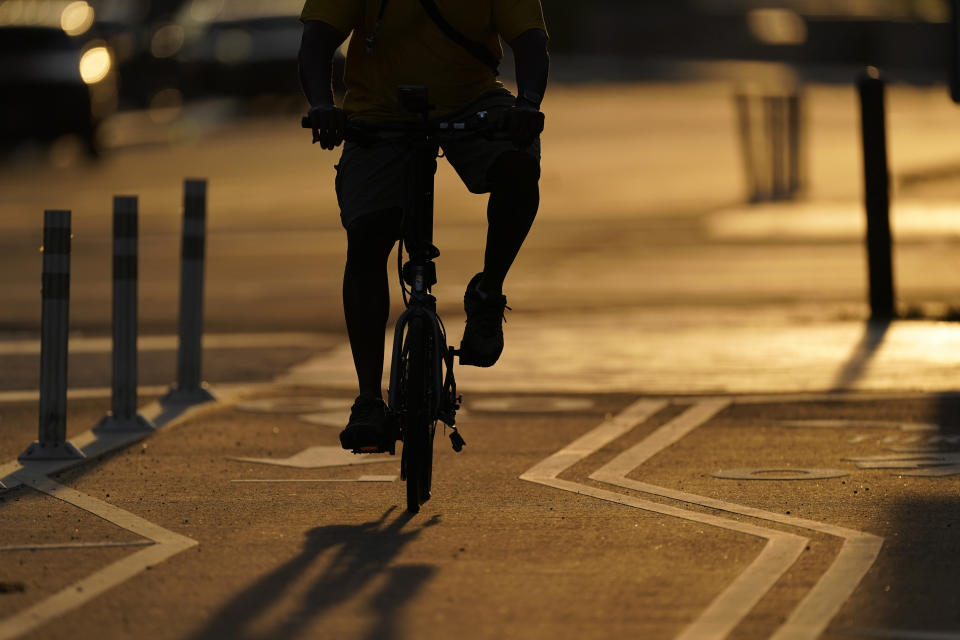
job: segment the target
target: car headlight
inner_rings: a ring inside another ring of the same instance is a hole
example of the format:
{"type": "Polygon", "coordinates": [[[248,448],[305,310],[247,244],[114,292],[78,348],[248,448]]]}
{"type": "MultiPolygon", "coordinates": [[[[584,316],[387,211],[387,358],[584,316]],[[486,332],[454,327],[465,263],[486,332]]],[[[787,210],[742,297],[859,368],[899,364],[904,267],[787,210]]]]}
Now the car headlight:
{"type": "Polygon", "coordinates": [[[94,46],[83,53],[79,62],[79,72],[82,79],[86,84],[91,85],[96,84],[102,81],[109,75],[113,63],[111,54],[107,47],[103,46],[94,46]]]}
{"type": "Polygon", "coordinates": [[[61,28],[69,35],[74,36],[80,35],[88,31],[94,23],[95,13],[93,7],[84,0],[77,0],[66,5],[63,10],[60,17],[61,28]]]}

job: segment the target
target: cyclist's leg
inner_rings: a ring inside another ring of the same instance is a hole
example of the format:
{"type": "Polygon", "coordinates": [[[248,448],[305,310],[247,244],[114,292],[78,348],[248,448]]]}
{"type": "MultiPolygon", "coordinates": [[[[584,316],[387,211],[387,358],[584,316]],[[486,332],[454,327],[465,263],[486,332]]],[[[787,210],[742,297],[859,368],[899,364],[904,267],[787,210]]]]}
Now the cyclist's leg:
{"type": "MultiPolygon", "coordinates": [[[[483,274],[479,283],[480,290],[496,297],[502,293],[503,282],[532,225],[539,206],[540,146],[539,138],[528,148],[518,151],[510,141],[469,136],[444,145],[445,155],[471,193],[491,193],[488,205],[488,229],[483,274]]],[[[462,110],[461,114],[471,114],[483,110],[494,116],[515,103],[515,97],[504,88],[485,95],[462,110]]]]}
{"type": "Polygon", "coordinates": [[[342,225],[347,229],[348,247],[343,286],[344,312],[361,394],[380,398],[384,333],[389,311],[389,293],[387,271],[387,258],[398,236],[404,195],[404,181],[403,148],[390,146],[365,147],[347,142],[344,148],[337,170],[336,187],[342,225]]]}
{"type": "MultiPolygon", "coordinates": [[[[490,140],[477,136],[464,138],[444,145],[445,155],[471,193],[490,193],[487,215],[488,227],[483,274],[479,283],[480,290],[496,297],[502,293],[503,282],[535,219],[539,205],[540,143],[538,138],[528,149],[518,150],[510,141],[490,140]]],[[[514,103],[512,95],[505,92],[481,99],[468,110],[482,108],[494,113],[514,103]]]]}
{"type": "Polygon", "coordinates": [[[485,293],[496,296],[501,294],[504,280],[534,221],[539,207],[539,179],[540,171],[538,159],[525,151],[507,150],[498,156],[488,171],[487,178],[490,189],[487,213],[488,229],[484,258],[483,276],[477,286],[485,293]]]}
{"type": "Polygon", "coordinates": [[[389,314],[389,286],[387,261],[400,232],[401,211],[397,209],[387,209],[358,217],[347,226],[348,245],[343,284],[344,313],[361,395],[381,396],[381,385],[384,355],[384,336],[389,314]]]}
{"type": "Polygon", "coordinates": [[[527,150],[516,150],[510,142],[492,141],[477,138],[458,145],[445,146],[448,158],[470,190],[475,193],[489,192],[487,235],[483,270],[470,281],[464,295],[464,305],[467,321],[460,347],[460,364],[488,367],[496,363],[504,347],[502,323],[506,300],[502,292],[503,282],[533,223],[539,206],[539,141],[527,150]]]}

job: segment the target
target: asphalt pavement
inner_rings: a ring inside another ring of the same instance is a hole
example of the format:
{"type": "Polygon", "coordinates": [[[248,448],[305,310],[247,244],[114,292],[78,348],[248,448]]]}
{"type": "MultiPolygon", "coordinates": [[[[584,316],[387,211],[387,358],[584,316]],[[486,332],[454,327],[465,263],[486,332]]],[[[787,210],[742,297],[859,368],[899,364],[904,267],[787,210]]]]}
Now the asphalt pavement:
{"type": "MultiPolygon", "coordinates": [[[[243,120],[196,135],[118,148],[98,164],[53,168],[38,158],[5,168],[0,180],[0,435],[0,638],[609,638],[960,638],[960,604],[954,585],[960,548],[960,325],[950,320],[959,305],[960,217],[953,213],[960,114],[936,90],[896,88],[891,95],[896,281],[902,320],[868,323],[854,91],[814,86],[808,93],[808,190],[801,202],[745,206],[730,89],[721,84],[560,87],[549,97],[541,216],[508,283],[507,350],[494,370],[458,369],[467,447],[457,455],[439,429],[433,498],[416,517],[406,514],[397,458],[351,456],[336,447],[354,392],[338,297],[343,238],[330,194],[333,157],[311,148],[291,118],[243,120]],[[53,206],[74,208],[74,235],[70,393],[67,434],[91,459],[62,469],[14,462],[37,434],[40,211],[53,206]],[[140,405],[158,430],[126,438],[90,432],[110,406],[109,197],[122,192],[141,197],[140,405]],[[218,401],[187,408],[158,404],[175,375],[179,191],[185,177],[209,177],[210,193],[204,373],[218,401]]],[[[438,178],[439,306],[455,340],[463,327],[459,296],[482,256],[483,200],[463,194],[448,167],[438,178]]]]}

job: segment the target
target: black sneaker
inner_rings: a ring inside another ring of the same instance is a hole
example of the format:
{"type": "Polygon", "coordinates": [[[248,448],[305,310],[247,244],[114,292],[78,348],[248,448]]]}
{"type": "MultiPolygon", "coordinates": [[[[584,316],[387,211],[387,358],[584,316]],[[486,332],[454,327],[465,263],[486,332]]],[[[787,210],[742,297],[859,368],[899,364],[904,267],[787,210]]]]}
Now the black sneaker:
{"type": "Polygon", "coordinates": [[[468,285],[464,297],[464,308],[467,316],[466,325],[461,343],[459,360],[461,364],[483,367],[493,366],[497,361],[504,347],[502,325],[505,309],[509,309],[506,304],[506,297],[502,295],[489,295],[479,290],[478,285],[483,273],[477,273],[468,285]]]}
{"type": "Polygon", "coordinates": [[[343,449],[359,452],[372,453],[384,451],[383,447],[386,434],[387,408],[382,399],[377,396],[361,394],[354,402],[348,423],[340,435],[341,445],[343,449]]]}

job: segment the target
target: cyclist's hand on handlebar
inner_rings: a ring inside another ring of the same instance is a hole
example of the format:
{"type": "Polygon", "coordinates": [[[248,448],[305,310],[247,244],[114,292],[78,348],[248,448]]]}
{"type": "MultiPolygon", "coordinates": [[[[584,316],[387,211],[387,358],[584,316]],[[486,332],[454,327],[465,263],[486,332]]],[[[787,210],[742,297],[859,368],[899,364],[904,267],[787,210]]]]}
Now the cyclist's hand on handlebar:
{"type": "Polygon", "coordinates": [[[534,105],[525,101],[519,101],[516,105],[512,107],[504,114],[503,127],[516,147],[524,149],[530,146],[544,129],[545,117],[534,105]]]}
{"type": "Polygon", "coordinates": [[[307,117],[313,131],[313,143],[319,142],[323,149],[332,150],[343,142],[347,121],[345,114],[342,110],[332,105],[320,105],[310,108],[307,117]]]}

